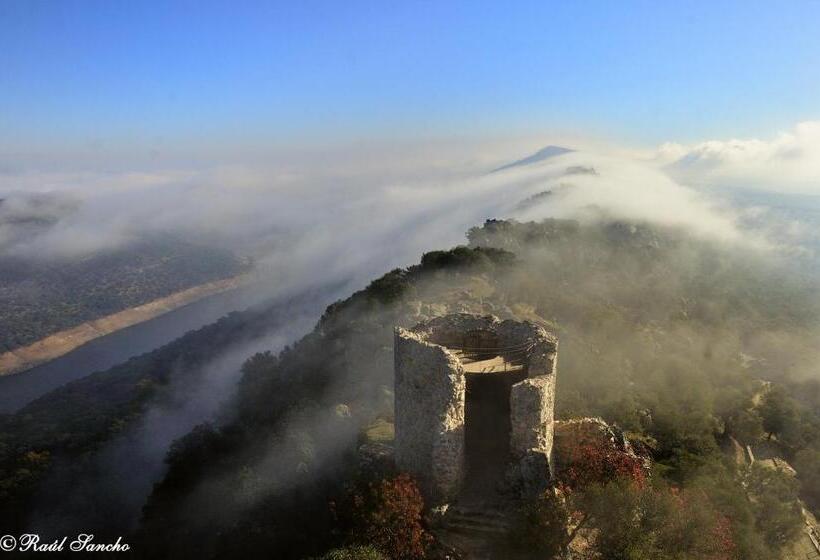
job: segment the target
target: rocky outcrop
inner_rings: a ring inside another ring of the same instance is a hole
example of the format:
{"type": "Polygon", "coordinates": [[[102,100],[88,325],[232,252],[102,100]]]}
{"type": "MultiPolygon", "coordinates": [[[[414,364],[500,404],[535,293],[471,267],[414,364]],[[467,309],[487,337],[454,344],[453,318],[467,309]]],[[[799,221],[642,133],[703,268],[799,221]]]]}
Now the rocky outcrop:
{"type": "Polygon", "coordinates": [[[639,454],[621,430],[616,426],[610,425],[600,418],[581,418],[554,422],[553,464],[554,472],[562,470],[572,465],[578,450],[586,446],[601,449],[609,448],[637,458],[643,463],[648,472],[652,460],[644,454],[639,454]]]}

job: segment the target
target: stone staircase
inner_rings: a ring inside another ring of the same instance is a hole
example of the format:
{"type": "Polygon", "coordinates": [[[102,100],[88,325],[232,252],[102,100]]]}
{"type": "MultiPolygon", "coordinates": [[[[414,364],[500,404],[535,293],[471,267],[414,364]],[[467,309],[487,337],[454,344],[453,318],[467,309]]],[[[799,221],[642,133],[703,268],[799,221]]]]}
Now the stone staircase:
{"type": "Polygon", "coordinates": [[[510,558],[508,535],[513,526],[513,517],[508,508],[498,504],[488,504],[473,503],[469,504],[452,504],[438,522],[434,532],[440,542],[458,553],[458,557],[467,560],[506,560],[510,558]]]}
{"type": "Polygon", "coordinates": [[[447,530],[461,534],[482,534],[501,537],[505,537],[512,527],[508,512],[496,507],[462,506],[454,505],[447,511],[442,524],[447,530]]]}

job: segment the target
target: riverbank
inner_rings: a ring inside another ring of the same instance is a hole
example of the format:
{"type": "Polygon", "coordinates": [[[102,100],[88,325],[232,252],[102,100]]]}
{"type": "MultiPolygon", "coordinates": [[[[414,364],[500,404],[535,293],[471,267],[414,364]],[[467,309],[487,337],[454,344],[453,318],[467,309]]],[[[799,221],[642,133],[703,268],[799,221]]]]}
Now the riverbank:
{"type": "Polygon", "coordinates": [[[0,376],[5,376],[22,373],[37,366],[58,358],[96,339],[160,316],[164,314],[208,297],[240,287],[247,279],[247,274],[203,284],[160,298],[139,306],[121,311],[59,332],[26,346],[0,354],[0,376]]]}

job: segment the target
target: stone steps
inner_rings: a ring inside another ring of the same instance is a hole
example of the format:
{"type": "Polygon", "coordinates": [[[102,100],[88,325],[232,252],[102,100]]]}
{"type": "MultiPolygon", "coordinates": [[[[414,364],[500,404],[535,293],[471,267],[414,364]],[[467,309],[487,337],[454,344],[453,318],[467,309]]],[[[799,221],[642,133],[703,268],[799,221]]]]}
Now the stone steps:
{"type": "Polygon", "coordinates": [[[470,535],[478,533],[495,536],[502,537],[508,534],[509,528],[505,526],[494,525],[471,521],[465,521],[455,520],[447,525],[446,530],[452,532],[464,535],[470,535]]]}
{"type": "Polygon", "coordinates": [[[479,533],[501,537],[509,533],[512,526],[509,516],[505,511],[493,508],[467,507],[453,506],[447,513],[443,521],[443,526],[447,530],[463,534],[479,533]]]}
{"type": "Polygon", "coordinates": [[[441,520],[435,533],[439,540],[459,553],[458,557],[464,560],[512,560],[508,536],[513,526],[514,518],[504,503],[500,503],[496,500],[483,502],[471,500],[468,504],[452,504],[441,520]]]}

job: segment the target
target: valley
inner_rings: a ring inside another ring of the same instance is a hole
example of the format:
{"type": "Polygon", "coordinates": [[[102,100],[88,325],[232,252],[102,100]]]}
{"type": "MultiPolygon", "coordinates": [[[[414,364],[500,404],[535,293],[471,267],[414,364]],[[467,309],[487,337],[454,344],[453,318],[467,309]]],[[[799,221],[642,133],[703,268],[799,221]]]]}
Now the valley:
{"type": "Polygon", "coordinates": [[[246,280],[246,276],[237,276],[211,282],[189,288],[135,307],[114,313],[53,334],[35,342],[0,354],[0,376],[17,374],[25,371],[64,355],[91,341],[156,317],[211,296],[239,288],[246,280]]]}

